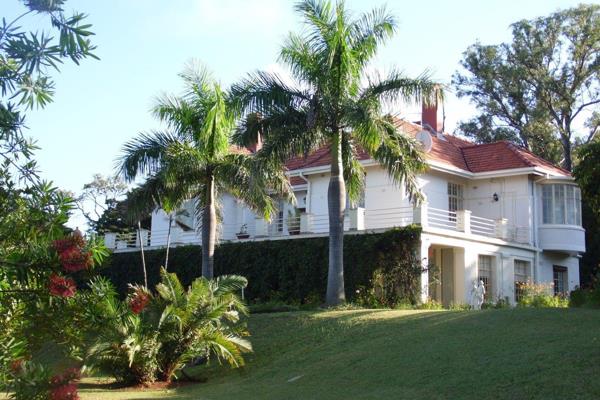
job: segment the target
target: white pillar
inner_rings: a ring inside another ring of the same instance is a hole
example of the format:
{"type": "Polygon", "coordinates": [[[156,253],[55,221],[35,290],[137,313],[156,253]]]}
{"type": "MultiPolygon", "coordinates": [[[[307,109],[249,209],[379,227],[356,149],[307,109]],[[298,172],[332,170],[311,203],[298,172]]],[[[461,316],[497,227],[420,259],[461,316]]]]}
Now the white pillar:
{"type": "Polygon", "coordinates": [[[303,233],[311,233],[311,226],[312,214],[310,213],[302,213],[300,216],[300,232],[303,233]]]}
{"type": "Polygon", "coordinates": [[[104,234],[104,245],[109,249],[114,249],[116,246],[116,242],[117,234],[112,232],[109,232],[104,234]]]}
{"type": "Polygon", "coordinates": [[[357,207],[349,210],[350,226],[350,230],[365,230],[364,218],[365,220],[365,209],[361,207],[357,207]]]}
{"type": "Polygon", "coordinates": [[[149,243],[148,238],[149,240],[149,231],[145,229],[142,229],[137,231],[136,238],[136,247],[140,247],[141,243],[145,247],[147,247],[149,243]]]}
{"type": "Polygon", "coordinates": [[[470,247],[463,248],[455,248],[455,254],[458,254],[460,258],[460,262],[457,262],[456,276],[455,301],[458,303],[470,303],[471,299],[471,289],[478,276],[478,254],[476,250],[470,247]]]}
{"type": "Polygon", "coordinates": [[[456,220],[457,230],[469,234],[471,233],[471,211],[469,210],[460,210],[456,211],[456,220]]]}
{"type": "Polygon", "coordinates": [[[419,207],[414,207],[413,210],[413,223],[418,224],[420,224],[422,228],[423,229],[427,228],[428,224],[428,207],[427,203],[423,202],[419,207]]]}
{"type": "Polygon", "coordinates": [[[508,237],[508,220],[505,218],[495,219],[495,233],[496,237],[502,239],[506,240],[508,237]]]}
{"type": "Polygon", "coordinates": [[[422,236],[418,255],[423,267],[423,271],[421,274],[421,302],[426,303],[429,298],[429,273],[428,269],[429,263],[429,252],[430,242],[429,238],[422,236]]]}
{"type": "Polygon", "coordinates": [[[256,229],[255,234],[256,237],[264,237],[268,236],[268,226],[269,226],[266,220],[262,218],[256,217],[255,221],[256,225],[256,229]]]}
{"type": "Polygon", "coordinates": [[[501,257],[502,260],[501,265],[502,270],[501,271],[502,281],[501,283],[502,287],[503,297],[508,297],[509,303],[515,305],[515,298],[514,275],[514,257],[508,254],[502,254],[501,257]]]}

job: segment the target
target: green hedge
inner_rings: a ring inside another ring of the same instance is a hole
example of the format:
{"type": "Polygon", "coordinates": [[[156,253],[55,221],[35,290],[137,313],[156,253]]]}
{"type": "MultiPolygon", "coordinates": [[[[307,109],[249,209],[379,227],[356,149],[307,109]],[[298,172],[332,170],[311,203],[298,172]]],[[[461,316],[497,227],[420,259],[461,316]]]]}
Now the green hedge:
{"type": "MultiPolygon", "coordinates": [[[[324,298],[328,264],[328,237],[298,238],[286,240],[270,240],[250,242],[224,243],[217,247],[215,253],[215,275],[236,274],[245,276],[250,281],[244,296],[251,302],[262,302],[276,300],[294,303],[321,302],[324,298]]],[[[378,269],[386,271],[395,268],[409,260],[418,261],[416,257],[421,231],[419,226],[409,226],[378,233],[345,235],[344,242],[345,283],[347,297],[352,301],[358,289],[370,288],[373,274],[378,269]]],[[[108,277],[123,295],[129,283],[143,283],[140,251],[111,254],[102,268],[102,274],[108,277]]],[[[186,285],[201,274],[201,246],[191,245],[172,248],[169,257],[169,271],[176,272],[182,282],[186,285]]],[[[165,258],[165,249],[145,251],[149,286],[154,287],[159,280],[159,269],[165,258]]]]}

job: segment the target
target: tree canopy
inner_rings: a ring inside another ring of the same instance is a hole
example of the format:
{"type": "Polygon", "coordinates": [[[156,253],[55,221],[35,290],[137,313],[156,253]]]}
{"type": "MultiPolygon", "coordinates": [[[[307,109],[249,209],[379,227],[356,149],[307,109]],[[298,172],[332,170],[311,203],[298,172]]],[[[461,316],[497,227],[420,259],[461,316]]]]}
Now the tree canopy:
{"type": "Polygon", "coordinates": [[[453,83],[459,97],[468,97],[480,112],[479,116],[458,126],[460,132],[480,142],[488,142],[503,139],[512,141],[553,162],[560,162],[564,168],[571,170],[574,144],[589,142],[594,136],[600,126],[597,114],[600,98],[600,5],[581,5],[574,8],[559,11],[545,17],[519,21],[512,25],[512,42],[495,45],[474,44],[465,51],[461,65],[465,69],[454,74],[453,83]],[[576,129],[584,124],[587,118],[586,129],[576,129]]]}

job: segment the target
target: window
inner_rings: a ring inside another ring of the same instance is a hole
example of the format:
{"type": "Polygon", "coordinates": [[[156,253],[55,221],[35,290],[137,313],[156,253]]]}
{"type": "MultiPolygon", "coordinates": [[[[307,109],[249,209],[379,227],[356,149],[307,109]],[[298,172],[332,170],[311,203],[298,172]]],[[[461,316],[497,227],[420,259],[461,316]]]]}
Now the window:
{"type": "Polygon", "coordinates": [[[553,268],[553,272],[554,294],[557,295],[563,295],[567,293],[568,285],[568,271],[566,267],[554,265],[553,268]]]}
{"type": "Polygon", "coordinates": [[[463,210],[463,186],[459,184],[448,182],[447,188],[448,194],[448,210],[451,212],[455,212],[459,210],[463,210]]]}
{"type": "Polygon", "coordinates": [[[556,224],[581,225],[581,197],[580,190],[577,186],[561,184],[547,184],[542,187],[543,223],[546,224],[556,224]]]}
{"type": "Polygon", "coordinates": [[[493,286],[493,279],[492,270],[493,256],[479,255],[478,262],[478,279],[484,282],[485,292],[485,301],[491,301],[493,298],[493,292],[492,294],[493,286]]]}
{"type": "Polygon", "coordinates": [[[530,279],[530,263],[526,261],[518,260],[514,260],[514,271],[515,293],[515,301],[519,301],[523,294],[523,290],[522,286],[527,283],[530,279]]]}

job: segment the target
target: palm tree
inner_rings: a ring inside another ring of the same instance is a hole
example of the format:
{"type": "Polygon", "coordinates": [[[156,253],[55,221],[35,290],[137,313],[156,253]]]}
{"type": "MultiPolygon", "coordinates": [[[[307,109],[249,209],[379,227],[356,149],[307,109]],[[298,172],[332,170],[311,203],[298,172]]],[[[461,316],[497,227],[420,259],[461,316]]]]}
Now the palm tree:
{"type": "Polygon", "coordinates": [[[329,306],[345,302],[343,271],[343,223],[347,192],[352,201],[358,198],[364,179],[364,171],[357,157],[357,146],[365,150],[384,167],[397,184],[403,183],[410,197],[419,198],[419,190],[414,176],[426,166],[413,139],[399,133],[392,116],[382,113],[384,105],[393,105],[400,102],[424,101],[429,105],[442,96],[439,85],[431,81],[426,73],[413,80],[396,71],[384,77],[368,73],[368,67],[380,45],[393,35],[396,25],[394,18],[387,13],[385,8],[377,9],[353,19],[341,0],[334,5],[328,1],[306,0],[296,4],[296,11],[302,14],[306,27],[303,35],[290,34],[280,53],[280,60],[289,67],[294,82],[288,83],[279,75],[267,72],[256,72],[232,87],[232,93],[247,116],[238,131],[236,140],[249,146],[260,134],[264,141],[261,157],[282,162],[294,156],[305,155],[323,146],[329,146],[331,158],[331,174],[328,192],[329,234],[329,265],[326,301],[329,306]]]}
{"type": "Polygon", "coordinates": [[[147,193],[146,199],[156,198],[167,199],[171,205],[181,204],[184,200],[196,198],[196,217],[201,227],[202,251],[202,275],[210,279],[213,275],[213,259],[216,236],[217,214],[219,193],[226,192],[244,201],[246,205],[270,219],[275,211],[275,203],[269,192],[281,195],[289,199],[293,196],[287,179],[282,170],[270,168],[270,164],[254,157],[243,149],[231,145],[231,138],[234,131],[237,112],[227,103],[227,95],[206,69],[191,62],[180,76],[184,80],[185,90],[183,95],[177,97],[165,95],[159,97],[152,112],[167,126],[166,130],[143,133],[125,144],[118,168],[124,179],[130,182],[141,176],[148,176],[139,193],[147,193]]]}
{"type": "Polygon", "coordinates": [[[174,273],[169,273],[162,267],[161,272],[161,281],[152,292],[145,287],[132,285],[126,302],[120,301],[112,285],[105,279],[94,279],[90,284],[93,295],[99,299],[87,312],[96,319],[100,316],[102,322],[87,351],[85,363],[113,376],[119,381],[126,383],[146,384],[155,380],[170,382],[175,374],[196,358],[214,358],[220,362],[224,361],[233,367],[244,366],[243,353],[252,351],[252,345],[242,337],[248,334],[239,316],[248,314],[246,307],[237,294],[248,285],[246,279],[240,276],[229,275],[210,280],[203,278],[195,279],[186,290],[174,273]],[[140,309],[132,311],[133,299],[144,296],[148,302],[140,309]]]}

